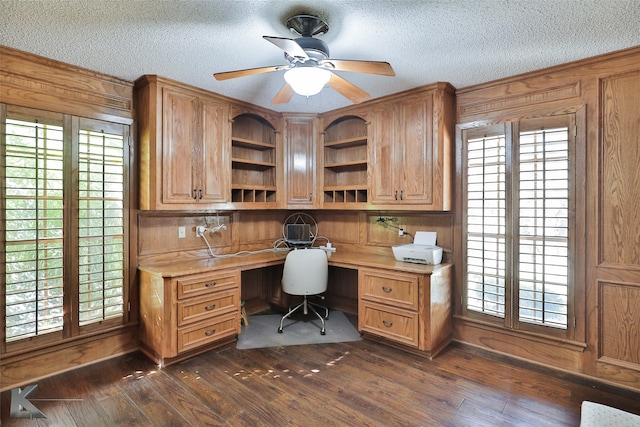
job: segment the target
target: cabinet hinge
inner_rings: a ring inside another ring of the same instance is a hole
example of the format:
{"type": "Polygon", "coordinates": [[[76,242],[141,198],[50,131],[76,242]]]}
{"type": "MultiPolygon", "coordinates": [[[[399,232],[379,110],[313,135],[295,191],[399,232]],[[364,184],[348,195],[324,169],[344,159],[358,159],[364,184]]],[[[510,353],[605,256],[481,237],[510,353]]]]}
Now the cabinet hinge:
{"type": "Polygon", "coordinates": [[[573,328],[576,328],[576,323],[577,325],[576,318],[576,317],[573,317],[573,328]]]}
{"type": "Polygon", "coordinates": [[[130,314],[131,309],[131,305],[130,300],[127,304],[127,310],[130,314]]]}
{"type": "Polygon", "coordinates": [[[577,137],[577,126],[574,125],[573,129],[574,131],[574,137],[577,137]]]}

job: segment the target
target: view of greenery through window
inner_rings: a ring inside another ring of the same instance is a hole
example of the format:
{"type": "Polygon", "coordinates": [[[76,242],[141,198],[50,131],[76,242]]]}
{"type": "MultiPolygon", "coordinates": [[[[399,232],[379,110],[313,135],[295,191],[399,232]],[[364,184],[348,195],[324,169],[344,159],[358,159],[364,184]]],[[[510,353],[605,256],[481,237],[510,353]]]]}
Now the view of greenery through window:
{"type": "Polygon", "coordinates": [[[124,265],[124,175],[125,148],[123,135],[84,129],[74,129],[78,136],[77,154],[72,154],[70,141],[65,140],[65,129],[58,123],[48,124],[7,118],[4,142],[6,165],[4,173],[6,266],[5,319],[6,342],[10,342],[58,331],[71,326],[65,324],[65,312],[71,312],[70,318],[80,326],[123,315],[124,265]],[[78,251],[77,269],[65,270],[65,257],[78,251]],[[69,305],[75,299],[76,307],[69,305]]]}
{"type": "Polygon", "coordinates": [[[513,294],[513,309],[518,321],[565,329],[568,323],[570,182],[569,175],[569,136],[567,127],[520,131],[517,140],[509,147],[504,132],[470,138],[466,140],[467,162],[466,187],[466,254],[467,309],[502,318],[508,315],[508,295],[513,294]],[[507,149],[512,148],[513,174],[507,174],[507,149]]]}

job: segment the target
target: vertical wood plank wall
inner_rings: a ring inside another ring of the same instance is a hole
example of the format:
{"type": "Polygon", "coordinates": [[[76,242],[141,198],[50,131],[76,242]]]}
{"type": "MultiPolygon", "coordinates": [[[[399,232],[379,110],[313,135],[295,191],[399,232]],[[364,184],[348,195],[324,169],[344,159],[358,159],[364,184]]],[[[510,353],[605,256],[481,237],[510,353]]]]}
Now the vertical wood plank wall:
{"type": "MultiPolygon", "coordinates": [[[[578,265],[575,285],[581,290],[578,294],[585,309],[576,316],[578,329],[584,330],[585,339],[576,338],[577,342],[555,343],[533,336],[529,337],[492,328],[460,316],[460,306],[455,321],[455,338],[461,341],[549,366],[596,378],[634,389],[640,389],[640,241],[640,101],[640,47],[459,90],[457,94],[458,123],[496,123],[555,112],[584,110],[586,114],[586,130],[584,139],[585,169],[578,171],[577,184],[586,194],[583,206],[578,206],[585,221],[579,228],[586,230],[577,245],[585,248],[585,266],[578,265]]],[[[456,247],[462,244],[460,232],[461,212],[456,211],[456,247]]],[[[461,166],[458,160],[456,175],[456,189],[461,185],[461,166]]],[[[457,289],[462,289],[461,272],[457,271],[457,289]]],[[[454,260],[460,266],[462,254],[456,252],[454,260]]],[[[460,207],[461,197],[458,193],[456,203],[460,207]]]]}

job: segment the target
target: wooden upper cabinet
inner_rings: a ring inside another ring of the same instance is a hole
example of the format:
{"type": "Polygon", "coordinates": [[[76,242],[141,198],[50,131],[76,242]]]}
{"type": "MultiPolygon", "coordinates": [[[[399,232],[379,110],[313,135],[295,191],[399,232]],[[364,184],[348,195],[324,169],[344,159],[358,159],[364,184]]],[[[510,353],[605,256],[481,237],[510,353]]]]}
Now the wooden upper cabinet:
{"type": "Polygon", "coordinates": [[[217,207],[229,201],[230,183],[230,138],[229,103],[206,92],[155,76],[144,76],[136,82],[136,95],[138,115],[140,147],[140,209],[157,210],[203,209],[217,207]]]}
{"type": "Polygon", "coordinates": [[[285,169],[286,203],[288,208],[296,209],[301,208],[318,208],[319,198],[316,191],[316,164],[317,116],[301,114],[288,114],[284,116],[285,122],[284,142],[285,160],[285,169]]]}
{"type": "Polygon", "coordinates": [[[421,88],[419,91],[371,105],[371,134],[369,146],[370,154],[369,180],[371,193],[370,207],[397,209],[450,210],[452,199],[452,169],[455,117],[455,105],[453,88],[443,83],[421,88]]]}

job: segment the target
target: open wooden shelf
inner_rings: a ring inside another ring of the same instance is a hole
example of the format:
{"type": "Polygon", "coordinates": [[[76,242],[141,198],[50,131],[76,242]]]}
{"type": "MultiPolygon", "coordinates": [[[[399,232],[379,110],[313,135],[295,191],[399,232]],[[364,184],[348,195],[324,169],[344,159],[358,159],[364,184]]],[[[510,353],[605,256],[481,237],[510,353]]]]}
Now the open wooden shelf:
{"type": "Polygon", "coordinates": [[[363,204],[368,202],[367,176],[368,162],[368,139],[366,122],[362,118],[354,116],[346,116],[333,121],[324,131],[324,177],[323,200],[325,205],[350,203],[363,204]]]}

